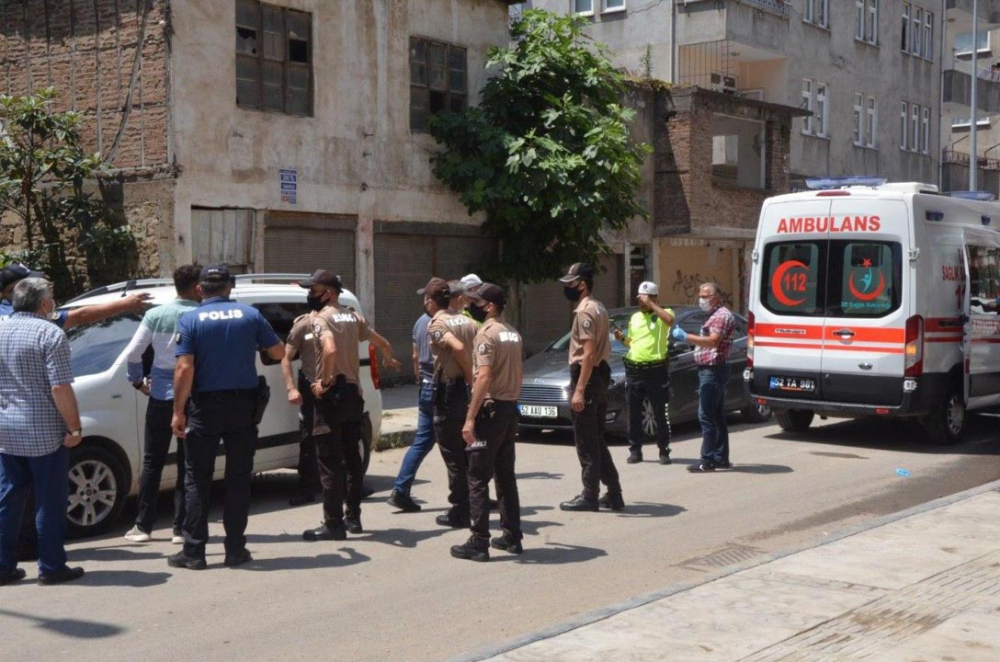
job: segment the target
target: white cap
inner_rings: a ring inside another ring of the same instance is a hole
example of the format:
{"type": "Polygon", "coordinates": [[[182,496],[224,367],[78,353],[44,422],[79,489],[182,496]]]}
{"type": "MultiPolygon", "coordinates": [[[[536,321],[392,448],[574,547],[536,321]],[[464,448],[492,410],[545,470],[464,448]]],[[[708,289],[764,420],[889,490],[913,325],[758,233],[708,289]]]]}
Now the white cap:
{"type": "Polygon", "coordinates": [[[480,287],[483,283],[479,276],[473,273],[470,273],[459,280],[464,285],[466,289],[470,289],[480,287]]]}
{"type": "Polygon", "coordinates": [[[639,285],[638,290],[638,295],[645,295],[654,296],[658,295],[658,288],[656,284],[652,282],[648,281],[644,281],[639,285]]]}

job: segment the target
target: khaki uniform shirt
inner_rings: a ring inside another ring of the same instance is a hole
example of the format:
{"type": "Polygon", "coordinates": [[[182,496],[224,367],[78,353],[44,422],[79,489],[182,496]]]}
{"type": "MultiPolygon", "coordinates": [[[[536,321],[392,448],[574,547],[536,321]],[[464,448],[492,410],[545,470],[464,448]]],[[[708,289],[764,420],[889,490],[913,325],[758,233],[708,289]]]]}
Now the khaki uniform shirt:
{"type": "Polygon", "coordinates": [[[306,314],[296,318],[286,341],[286,353],[293,357],[297,355],[301,360],[301,370],[310,382],[316,381],[322,367],[322,349],[320,341],[322,334],[322,328],[326,326],[325,322],[315,319],[312,314],[306,314]],[[315,328],[317,324],[322,326],[318,335],[315,328]]]}
{"type": "Polygon", "coordinates": [[[491,385],[487,397],[502,401],[515,401],[519,398],[522,381],[522,338],[515,329],[500,318],[493,318],[486,321],[475,336],[474,367],[477,373],[480,366],[490,366],[492,371],[491,385]]]}
{"type": "Polygon", "coordinates": [[[333,335],[337,351],[333,377],[343,374],[348,383],[360,385],[359,379],[360,365],[358,349],[359,343],[370,339],[372,331],[364,317],[358,312],[346,307],[328,306],[316,315],[325,323],[325,328],[333,335]]]}
{"type": "Polygon", "coordinates": [[[610,358],[609,316],[603,304],[589,296],[580,302],[575,310],[572,324],[569,351],[569,361],[570,365],[582,362],[584,353],[583,346],[584,341],[591,339],[595,341],[595,366],[610,358]]]}
{"type": "Polygon", "coordinates": [[[477,331],[473,320],[462,315],[442,310],[435,314],[428,327],[428,332],[435,373],[438,379],[451,380],[465,376],[454,354],[453,350],[447,345],[447,336],[452,335],[463,343],[467,357],[471,359],[474,339],[477,331]]]}

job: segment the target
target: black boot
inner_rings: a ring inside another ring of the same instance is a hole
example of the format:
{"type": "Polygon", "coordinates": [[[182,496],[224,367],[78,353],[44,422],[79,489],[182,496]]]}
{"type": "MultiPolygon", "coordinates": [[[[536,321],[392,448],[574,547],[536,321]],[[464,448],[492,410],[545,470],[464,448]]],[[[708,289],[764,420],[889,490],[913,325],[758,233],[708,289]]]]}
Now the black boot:
{"type": "Polygon", "coordinates": [[[672,461],[670,457],[670,450],[661,450],[659,454],[659,463],[662,465],[671,465],[672,461]]]}
{"type": "Polygon", "coordinates": [[[490,546],[495,549],[506,551],[513,554],[520,554],[524,551],[520,537],[505,531],[501,536],[492,538],[490,542],[490,546]]]}
{"type": "Polygon", "coordinates": [[[470,517],[468,512],[460,513],[453,507],[446,512],[436,517],[436,521],[438,525],[454,528],[468,528],[470,525],[470,517]]]}
{"type": "Polygon", "coordinates": [[[334,522],[330,521],[325,523],[316,529],[307,530],[302,534],[304,540],[311,541],[342,541],[347,539],[347,533],[343,522],[334,522]]]}
{"type": "Polygon", "coordinates": [[[560,504],[560,509],[564,511],[585,512],[597,512],[599,509],[598,499],[584,497],[582,494],[569,501],[560,504]]]}
{"type": "Polygon", "coordinates": [[[451,546],[451,555],[456,558],[484,562],[489,561],[489,551],[490,543],[488,539],[483,538],[473,535],[462,545],[451,546]]]}
{"type": "Polygon", "coordinates": [[[420,512],[421,506],[414,501],[409,494],[404,494],[394,489],[388,498],[387,503],[399,510],[406,513],[420,512]]]}
{"type": "Polygon", "coordinates": [[[359,534],[363,533],[363,527],[361,521],[360,515],[356,516],[349,516],[344,518],[344,524],[348,532],[352,534],[359,534]]]}
{"type": "Polygon", "coordinates": [[[599,507],[609,509],[613,511],[620,511],[624,509],[625,504],[621,493],[607,493],[598,500],[599,507]]]}
{"type": "Polygon", "coordinates": [[[637,449],[635,450],[631,450],[628,457],[626,461],[628,464],[632,464],[641,463],[643,460],[643,455],[641,449],[637,449]]]}

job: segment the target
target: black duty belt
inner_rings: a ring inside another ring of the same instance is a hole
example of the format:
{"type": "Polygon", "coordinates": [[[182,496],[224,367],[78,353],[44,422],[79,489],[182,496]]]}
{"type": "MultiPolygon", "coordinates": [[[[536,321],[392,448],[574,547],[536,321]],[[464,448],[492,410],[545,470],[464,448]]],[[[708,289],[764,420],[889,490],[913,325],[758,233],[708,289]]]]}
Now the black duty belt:
{"type": "Polygon", "coordinates": [[[632,361],[626,358],[623,358],[624,365],[628,368],[639,370],[645,370],[663,368],[667,367],[668,363],[666,359],[658,361],[642,362],[638,362],[632,361]]]}

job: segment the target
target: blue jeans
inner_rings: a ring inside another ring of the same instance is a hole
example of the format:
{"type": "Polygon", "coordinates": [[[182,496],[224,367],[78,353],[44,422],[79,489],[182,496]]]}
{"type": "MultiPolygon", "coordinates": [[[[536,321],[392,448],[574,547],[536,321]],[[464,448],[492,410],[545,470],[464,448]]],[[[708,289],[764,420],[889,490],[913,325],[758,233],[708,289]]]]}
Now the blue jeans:
{"type": "Polygon", "coordinates": [[[58,450],[48,455],[37,457],[28,457],[5,454],[0,454],[0,572],[12,572],[17,566],[15,549],[29,489],[33,487],[35,498],[35,520],[38,533],[39,561],[40,574],[49,574],[60,570],[66,566],[66,555],[64,546],[67,530],[67,517],[69,450],[61,446],[58,450]]]}
{"type": "Polygon", "coordinates": [[[725,464],[729,462],[729,438],[725,415],[725,397],[729,374],[729,365],[698,367],[699,392],[699,408],[698,415],[703,434],[701,453],[702,463],[725,464]]]}
{"type": "Polygon", "coordinates": [[[418,406],[418,422],[416,434],[413,443],[408,449],[403,460],[397,477],[394,484],[394,489],[399,493],[408,495],[419,467],[424,459],[434,446],[435,440],[433,424],[434,412],[434,384],[422,382],[419,393],[418,406]]]}

